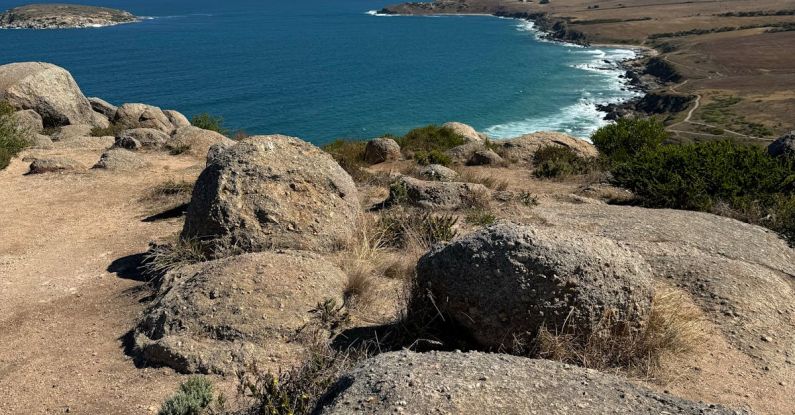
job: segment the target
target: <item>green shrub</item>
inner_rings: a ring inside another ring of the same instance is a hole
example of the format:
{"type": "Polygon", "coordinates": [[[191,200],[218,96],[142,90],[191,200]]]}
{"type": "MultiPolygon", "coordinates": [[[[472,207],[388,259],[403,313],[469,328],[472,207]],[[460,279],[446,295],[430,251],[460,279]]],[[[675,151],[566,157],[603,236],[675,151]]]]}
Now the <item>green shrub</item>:
{"type": "Polygon", "coordinates": [[[414,157],[418,164],[422,165],[437,164],[445,166],[449,166],[452,162],[452,159],[447,154],[435,149],[430,151],[419,151],[415,152],[414,157]]]}
{"type": "Polygon", "coordinates": [[[663,146],[641,153],[631,160],[612,169],[615,183],[632,191],[647,205],[685,209],[710,210],[718,200],[735,205],[745,198],[764,199],[782,191],[792,191],[795,174],[791,164],[768,156],[762,148],[742,145],[727,141],[711,141],[702,143],[663,146]]]}
{"type": "Polygon", "coordinates": [[[538,150],[534,156],[534,176],[541,178],[555,178],[588,173],[592,167],[592,161],[583,158],[577,155],[574,151],[567,147],[553,146],[548,146],[538,150]]]}
{"type": "Polygon", "coordinates": [[[480,209],[476,209],[469,212],[466,216],[466,222],[473,225],[482,226],[487,226],[492,224],[496,222],[496,216],[492,212],[485,210],[480,209]]]}
{"type": "Polygon", "coordinates": [[[619,163],[628,161],[637,155],[647,150],[656,148],[667,139],[668,135],[662,123],[652,118],[638,119],[622,118],[616,123],[601,128],[592,135],[591,140],[602,156],[611,163],[619,163]]]}
{"type": "Polygon", "coordinates": [[[614,183],[632,191],[643,206],[707,211],[769,227],[794,241],[793,236],[795,203],[792,198],[795,191],[795,168],[792,162],[768,156],[763,148],[739,144],[729,141],[711,141],[682,145],[665,145],[643,151],[630,160],[616,165],[611,169],[614,183]]]}
{"type": "Polygon", "coordinates": [[[364,169],[367,165],[364,158],[366,143],[365,141],[338,139],[322,147],[323,150],[331,155],[344,170],[350,174],[355,181],[360,182],[369,178],[370,176],[364,169]]]}
{"type": "Polygon", "coordinates": [[[20,128],[13,117],[14,109],[8,104],[4,102],[0,102],[0,171],[9,165],[11,159],[30,144],[29,137],[30,132],[20,128]]]}
{"type": "Polygon", "coordinates": [[[207,113],[203,113],[193,117],[191,120],[191,124],[196,127],[208,130],[217,132],[223,135],[227,135],[228,131],[224,128],[223,123],[223,118],[221,117],[211,115],[207,113]]]}
{"type": "Polygon", "coordinates": [[[313,352],[307,362],[297,368],[277,374],[270,373],[253,379],[241,378],[241,387],[255,402],[249,413],[265,415],[307,415],[311,413],[319,399],[345,369],[349,368],[352,362],[348,355],[328,350],[321,352],[313,352]]]}
{"type": "Polygon", "coordinates": [[[411,151],[416,153],[422,151],[430,153],[434,150],[441,153],[449,149],[466,143],[466,139],[449,128],[432,125],[419,128],[409,131],[404,137],[395,138],[396,142],[400,145],[401,149],[411,151]]]}
{"type": "Polygon", "coordinates": [[[158,413],[160,415],[202,415],[205,411],[214,400],[212,383],[203,377],[195,376],[190,378],[185,382],[180,385],[180,390],[170,398],[166,400],[158,413]]]}

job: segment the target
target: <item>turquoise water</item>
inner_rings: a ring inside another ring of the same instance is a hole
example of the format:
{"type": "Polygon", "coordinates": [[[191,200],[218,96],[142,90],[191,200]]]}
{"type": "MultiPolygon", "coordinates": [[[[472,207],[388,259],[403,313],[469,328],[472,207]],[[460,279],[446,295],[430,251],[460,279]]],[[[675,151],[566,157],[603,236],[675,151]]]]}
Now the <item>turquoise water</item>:
{"type": "MultiPolygon", "coordinates": [[[[320,144],[336,138],[368,138],[387,133],[400,134],[416,126],[453,120],[465,122],[496,137],[508,137],[539,130],[557,130],[584,137],[604,122],[593,104],[627,99],[634,93],[623,90],[613,61],[633,55],[627,50],[582,48],[541,41],[528,22],[483,16],[453,17],[381,17],[366,13],[389,3],[369,0],[296,0],[292,2],[244,0],[173,0],[95,0],[80,2],[122,8],[150,18],[141,23],[106,28],[67,30],[0,30],[0,63],[35,60],[52,62],[70,70],[87,96],[98,96],[113,103],[142,102],[179,110],[189,116],[206,111],[223,117],[228,128],[253,133],[285,133],[320,144]]],[[[5,9],[25,2],[0,0],[0,8],[5,9]]]]}

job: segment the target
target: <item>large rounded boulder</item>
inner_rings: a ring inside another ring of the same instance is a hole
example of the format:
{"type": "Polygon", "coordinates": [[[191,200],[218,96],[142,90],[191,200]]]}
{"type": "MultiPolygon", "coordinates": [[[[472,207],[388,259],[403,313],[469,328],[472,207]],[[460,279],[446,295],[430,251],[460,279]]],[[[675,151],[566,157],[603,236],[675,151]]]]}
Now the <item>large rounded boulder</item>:
{"type": "Polygon", "coordinates": [[[210,148],[217,143],[227,147],[233,145],[234,141],[219,133],[189,125],[178,128],[171,139],[166,143],[166,147],[170,150],[172,154],[188,154],[193,156],[202,158],[206,157],[210,148]]]}
{"type": "Polygon", "coordinates": [[[382,354],[362,362],[339,378],[333,385],[313,413],[324,415],[370,414],[448,414],[471,415],[536,414],[554,415],[641,414],[727,415],[747,413],[738,412],[715,405],[689,401],[653,391],[616,376],[553,361],[532,359],[498,354],[437,352],[419,353],[403,351],[382,354]]]}
{"type": "Polygon", "coordinates": [[[135,349],[140,359],[146,363],[169,366],[182,373],[211,373],[230,374],[253,367],[275,370],[301,361],[307,342],[314,340],[313,335],[322,334],[323,329],[319,327],[308,327],[313,317],[312,310],[324,302],[341,304],[346,278],[343,272],[318,256],[303,252],[283,251],[246,254],[183,267],[167,274],[152,306],[147,310],[134,332],[135,349]]]}
{"type": "Polygon", "coordinates": [[[7,101],[12,107],[22,110],[32,109],[42,117],[44,126],[49,127],[73,124],[83,124],[96,125],[96,116],[90,104],[69,72],[62,68],[52,64],[37,62],[24,62],[4,65],[0,66],[0,101],[7,101]]]}
{"type": "Polygon", "coordinates": [[[586,337],[598,330],[619,334],[636,333],[643,328],[649,314],[653,292],[651,267],[638,255],[623,248],[611,240],[571,232],[542,230],[506,223],[500,223],[436,248],[421,258],[417,266],[416,315],[420,316],[431,298],[432,306],[465,330],[481,348],[514,351],[514,347],[532,342],[542,327],[554,333],[563,333],[586,337]]]}
{"type": "Polygon", "coordinates": [[[518,162],[532,162],[537,151],[543,148],[551,146],[567,148],[580,157],[585,158],[592,158],[598,156],[598,151],[591,143],[562,133],[554,132],[539,132],[530,134],[507,140],[503,140],[495,142],[500,148],[500,155],[507,160],[518,162]]]}
{"type": "Polygon", "coordinates": [[[468,142],[483,142],[484,140],[483,136],[477,132],[474,128],[469,125],[458,122],[448,122],[442,125],[442,127],[447,128],[451,130],[457,134],[463,137],[468,142]]]}
{"type": "Polygon", "coordinates": [[[128,103],[118,107],[114,115],[113,122],[125,129],[129,129],[146,128],[159,130],[167,134],[171,134],[175,131],[175,126],[164,112],[160,108],[149,105],[137,103],[128,103]]]}
{"type": "Polygon", "coordinates": [[[767,149],[769,155],[776,157],[788,157],[795,160],[795,131],[791,131],[791,132],[782,136],[769,145],[767,149]]]}
{"type": "Polygon", "coordinates": [[[182,239],[201,241],[209,255],[230,245],[247,252],[279,248],[285,248],[327,251],[335,249],[352,235],[360,209],[356,188],[352,179],[330,156],[313,145],[296,138],[278,135],[250,137],[230,147],[216,151],[197,180],[182,233],[182,239]]]}
{"type": "Polygon", "coordinates": [[[364,156],[365,161],[371,164],[375,164],[390,161],[394,161],[400,159],[401,155],[401,149],[398,143],[394,140],[390,138],[378,138],[367,142],[365,149],[364,156]]]}

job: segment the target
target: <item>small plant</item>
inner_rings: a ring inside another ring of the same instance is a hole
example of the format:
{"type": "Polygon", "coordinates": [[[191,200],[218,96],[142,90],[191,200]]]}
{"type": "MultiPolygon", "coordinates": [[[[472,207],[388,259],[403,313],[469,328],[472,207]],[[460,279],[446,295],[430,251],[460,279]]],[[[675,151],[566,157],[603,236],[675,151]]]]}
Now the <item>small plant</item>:
{"type": "Polygon", "coordinates": [[[591,140],[600,152],[600,156],[604,157],[611,164],[626,162],[631,160],[636,156],[647,150],[655,149],[667,139],[668,135],[662,123],[652,118],[641,119],[621,118],[614,124],[608,125],[599,129],[592,135],[591,140]]]}
{"type": "Polygon", "coordinates": [[[450,214],[434,215],[429,212],[422,212],[415,210],[405,210],[399,207],[381,217],[378,225],[382,232],[383,243],[387,246],[398,248],[405,248],[413,244],[428,247],[440,242],[453,239],[457,234],[455,227],[458,222],[458,218],[450,214]]]}
{"type": "Polygon", "coordinates": [[[524,205],[529,207],[533,207],[538,205],[539,204],[537,196],[534,195],[528,192],[522,192],[519,196],[519,201],[524,205]]]}
{"type": "Polygon", "coordinates": [[[557,178],[588,173],[592,169],[592,165],[591,161],[578,156],[574,151],[567,147],[553,146],[548,146],[538,150],[534,156],[534,176],[541,178],[557,178]]]}
{"type": "Polygon", "coordinates": [[[180,390],[163,404],[157,415],[200,415],[205,414],[210,405],[214,400],[213,386],[210,381],[203,377],[199,376],[193,376],[180,385],[180,390]]]}
{"type": "Polygon", "coordinates": [[[244,374],[239,375],[240,384],[239,389],[242,394],[253,398],[255,404],[250,413],[261,415],[309,415],[316,405],[318,400],[333,383],[343,371],[350,367],[354,359],[347,354],[330,350],[324,347],[321,351],[312,352],[310,358],[300,367],[287,371],[280,372],[276,374],[269,372],[264,375],[253,378],[244,374]]]}
{"type": "Polygon", "coordinates": [[[395,139],[400,146],[402,150],[412,151],[416,153],[421,151],[428,152],[435,150],[439,152],[443,152],[449,149],[466,143],[466,139],[451,129],[446,127],[441,127],[434,125],[430,125],[425,127],[415,129],[408,132],[405,136],[395,139]]]}
{"type": "Polygon", "coordinates": [[[227,135],[228,131],[224,128],[223,123],[223,118],[221,117],[211,115],[207,113],[203,113],[193,117],[191,120],[191,124],[196,127],[208,130],[217,132],[223,135],[227,135]]]}
{"type": "Polygon", "coordinates": [[[496,216],[492,213],[488,211],[484,210],[477,209],[469,212],[466,216],[466,222],[473,225],[482,226],[487,226],[492,224],[496,222],[496,216]]]}
{"type": "Polygon", "coordinates": [[[322,302],[317,304],[310,312],[321,327],[333,332],[336,328],[341,326],[347,322],[349,318],[349,313],[345,309],[345,304],[338,305],[335,299],[328,298],[322,302]]]}
{"type": "Polygon", "coordinates": [[[144,257],[142,269],[144,273],[155,283],[159,283],[160,278],[170,271],[185,265],[194,264],[208,260],[201,243],[195,240],[185,240],[181,238],[177,238],[174,242],[161,245],[152,244],[144,257]]]}
{"type": "MultiPolygon", "coordinates": [[[[588,337],[580,336],[576,333],[560,332],[553,332],[546,328],[540,330],[535,342],[537,350],[530,354],[543,358],[600,370],[620,369],[627,372],[643,376],[654,376],[660,369],[662,359],[667,356],[685,354],[699,347],[706,339],[704,321],[698,308],[689,302],[685,295],[671,289],[661,288],[654,296],[648,321],[641,332],[632,334],[616,333],[597,326],[588,337]]],[[[605,323],[612,324],[609,318],[604,318],[605,323]]]]}
{"type": "Polygon", "coordinates": [[[111,123],[109,126],[104,128],[100,127],[95,127],[91,129],[90,134],[93,137],[100,137],[111,136],[115,137],[119,135],[125,128],[122,124],[111,123]]]}
{"type": "Polygon", "coordinates": [[[4,102],[0,102],[0,171],[9,165],[10,160],[30,144],[29,136],[30,132],[20,128],[13,116],[14,108],[4,102]]]}
{"type": "Polygon", "coordinates": [[[356,182],[362,182],[369,179],[371,175],[365,169],[368,165],[365,161],[364,157],[366,145],[365,141],[338,139],[322,147],[323,150],[331,155],[344,170],[349,173],[356,182]]]}
{"type": "Polygon", "coordinates": [[[421,150],[414,153],[414,158],[418,164],[423,165],[438,164],[444,166],[449,166],[452,162],[451,157],[441,151],[434,149],[435,150],[427,151],[421,150]]]}

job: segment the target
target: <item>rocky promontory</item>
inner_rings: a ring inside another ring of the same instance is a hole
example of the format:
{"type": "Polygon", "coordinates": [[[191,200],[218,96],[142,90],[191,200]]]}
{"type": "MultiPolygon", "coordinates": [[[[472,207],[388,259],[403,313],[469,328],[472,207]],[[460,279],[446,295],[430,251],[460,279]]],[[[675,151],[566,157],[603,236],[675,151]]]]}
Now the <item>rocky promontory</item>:
{"type": "Polygon", "coordinates": [[[109,26],[140,21],[140,19],[129,12],[121,10],[101,7],[65,4],[32,4],[10,9],[0,15],[0,28],[9,29],[55,29],[100,27],[109,26]]]}

